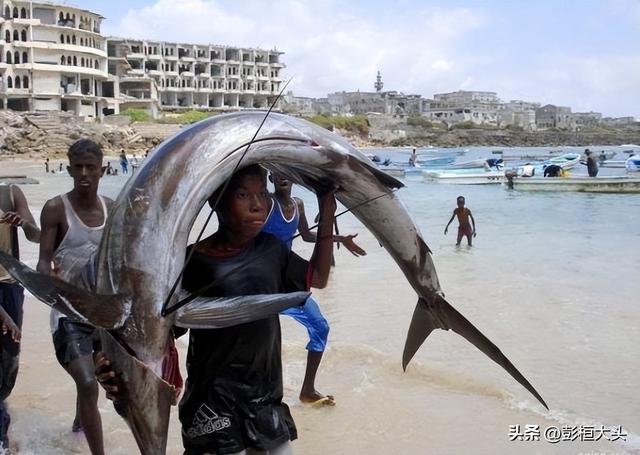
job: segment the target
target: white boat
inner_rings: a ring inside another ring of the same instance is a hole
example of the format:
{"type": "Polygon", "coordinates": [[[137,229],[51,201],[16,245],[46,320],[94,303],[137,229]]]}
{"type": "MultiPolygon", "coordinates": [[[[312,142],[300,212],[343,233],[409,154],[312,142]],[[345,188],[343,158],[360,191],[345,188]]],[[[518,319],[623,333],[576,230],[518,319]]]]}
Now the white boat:
{"type": "Polygon", "coordinates": [[[628,173],[629,172],[640,172],[640,155],[634,155],[630,157],[625,161],[625,167],[628,173]]]}
{"type": "Polygon", "coordinates": [[[388,166],[382,165],[377,167],[379,168],[379,169],[388,174],[394,176],[399,176],[401,177],[405,175],[405,172],[406,168],[401,166],[397,166],[391,165],[388,166]]]}
{"type": "Polygon", "coordinates": [[[563,169],[569,169],[577,165],[580,161],[580,154],[576,153],[565,153],[565,154],[546,160],[542,165],[548,165],[552,164],[559,165],[563,169]]]}
{"type": "Polygon", "coordinates": [[[416,161],[416,165],[420,167],[440,167],[449,165],[455,161],[455,156],[433,156],[417,155],[416,161]]]}
{"type": "Polygon", "coordinates": [[[571,177],[567,178],[515,177],[509,182],[505,183],[505,187],[525,191],[550,191],[555,192],[566,191],[585,192],[608,193],[640,193],[640,178],[633,178],[625,176],[615,176],[613,177],[571,177]]]}
{"type": "Polygon", "coordinates": [[[436,181],[439,183],[462,184],[470,185],[491,184],[498,184],[503,183],[506,179],[503,171],[478,171],[475,169],[463,170],[451,170],[429,171],[423,171],[424,179],[436,181]],[[461,171],[474,171],[472,172],[459,172],[461,171]]]}

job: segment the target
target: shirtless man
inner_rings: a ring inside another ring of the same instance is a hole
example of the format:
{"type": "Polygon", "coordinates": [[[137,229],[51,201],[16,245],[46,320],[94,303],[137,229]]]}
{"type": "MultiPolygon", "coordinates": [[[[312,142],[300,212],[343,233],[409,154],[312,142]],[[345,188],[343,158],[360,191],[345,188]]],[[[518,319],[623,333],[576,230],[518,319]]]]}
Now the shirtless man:
{"type": "Polygon", "coordinates": [[[467,237],[468,245],[472,247],[472,237],[475,237],[477,233],[476,230],[475,221],[469,209],[465,207],[465,198],[462,196],[458,196],[457,201],[457,207],[454,211],[444,231],[445,236],[448,232],[448,228],[452,221],[457,216],[459,223],[457,241],[456,246],[460,246],[463,235],[467,237]]]}
{"type": "MultiPolygon", "coordinates": [[[[331,395],[323,395],[315,389],[315,379],[328,340],[329,324],[322,314],[316,300],[311,296],[302,306],[290,308],[280,313],[291,317],[300,323],[307,329],[309,336],[307,363],[306,370],[299,398],[302,402],[320,405],[335,405],[335,398],[331,395]]],[[[283,242],[291,251],[294,234],[299,231],[304,241],[315,243],[318,235],[310,231],[302,199],[291,197],[292,182],[280,174],[274,174],[269,177],[276,191],[271,195],[269,213],[262,230],[275,236],[283,242]]],[[[358,234],[346,236],[333,235],[333,241],[342,243],[354,256],[363,256],[367,253],[352,240],[358,234]]]]}
{"type": "MultiPolygon", "coordinates": [[[[108,211],[113,201],[97,194],[99,181],[102,174],[103,155],[99,145],[87,139],[82,139],[70,146],[68,153],[69,165],[67,169],[74,182],[74,187],[70,192],[56,197],[46,202],[41,215],[42,229],[38,271],[45,274],[53,274],[66,281],[82,282],[86,286],[91,286],[91,258],[99,246],[108,211]]],[[[98,386],[94,372],[93,353],[96,340],[93,326],[73,321],[52,309],[51,326],[57,360],[75,381],[77,391],[76,414],[72,428],[74,432],[84,430],[92,455],[104,455],[101,419],[97,405],[98,397],[98,386]]]]}

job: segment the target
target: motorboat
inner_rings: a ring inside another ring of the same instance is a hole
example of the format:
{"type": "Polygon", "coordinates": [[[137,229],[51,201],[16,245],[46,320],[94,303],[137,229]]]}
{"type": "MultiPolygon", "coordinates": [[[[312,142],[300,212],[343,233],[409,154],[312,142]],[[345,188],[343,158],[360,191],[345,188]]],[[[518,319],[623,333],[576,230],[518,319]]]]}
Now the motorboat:
{"type": "Polygon", "coordinates": [[[640,155],[634,155],[630,157],[625,161],[625,167],[628,173],[629,172],[640,172],[640,155]]]}

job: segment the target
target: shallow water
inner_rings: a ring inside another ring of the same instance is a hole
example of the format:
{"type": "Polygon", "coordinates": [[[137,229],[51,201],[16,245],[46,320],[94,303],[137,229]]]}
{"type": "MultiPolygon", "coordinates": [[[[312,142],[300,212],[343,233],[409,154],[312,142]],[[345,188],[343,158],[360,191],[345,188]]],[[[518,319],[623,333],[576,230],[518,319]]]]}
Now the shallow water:
{"type": "MultiPolygon", "coordinates": [[[[357,241],[369,252],[365,258],[356,258],[340,248],[329,287],[315,293],[331,326],[330,342],[318,378],[318,389],[335,395],[338,403],[334,408],[313,409],[296,401],[306,361],[306,331],[293,320],[282,318],[286,401],[290,404],[299,429],[299,438],[293,445],[297,454],[400,454],[519,453],[525,454],[640,453],[640,401],[635,398],[640,382],[640,310],[638,306],[640,258],[640,195],[609,195],[574,193],[547,194],[508,191],[499,186],[461,186],[431,183],[411,179],[399,193],[429,244],[447,300],[499,346],[544,397],[552,410],[548,412],[498,366],[456,334],[440,331],[431,335],[404,374],[400,362],[404,339],[417,297],[394,262],[353,216],[340,218],[341,233],[359,233],[357,241]],[[628,434],[626,442],[590,441],[509,441],[509,425],[538,426],[621,426],[628,434]],[[445,238],[443,231],[460,194],[465,196],[477,222],[478,234],[473,247],[455,247],[456,220],[445,238]]],[[[75,394],[72,381],[55,361],[48,325],[48,308],[29,297],[26,303],[21,370],[10,403],[13,421],[12,439],[24,454],[89,453],[83,437],[70,434],[75,394]]],[[[0,163],[0,174],[24,173],[39,179],[42,184],[21,186],[36,217],[46,199],[71,188],[71,179],[64,175],[43,175],[41,163],[0,163]]],[[[107,454],[137,453],[129,430],[106,400],[101,399],[107,454]]],[[[176,408],[172,415],[168,454],[182,454],[176,408]]],[[[115,197],[127,177],[118,176],[102,179],[101,193],[115,197]]],[[[38,248],[23,242],[23,260],[34,267],[38,248]]],[[[308,217],[315,214],[314,198],[307,192],[297,191],[306,201],[308,217]]],[[[311,245],[296,241],[293,247],[303,255],[310,255],[311,245]]],[[[489,149],[472,149],[462,160],[485,155],[489,149]]]]}

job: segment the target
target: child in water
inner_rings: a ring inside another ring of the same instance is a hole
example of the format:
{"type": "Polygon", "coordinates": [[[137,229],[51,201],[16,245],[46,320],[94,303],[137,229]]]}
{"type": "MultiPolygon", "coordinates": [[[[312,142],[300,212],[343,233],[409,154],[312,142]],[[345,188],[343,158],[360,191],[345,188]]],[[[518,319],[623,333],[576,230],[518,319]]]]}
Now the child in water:
{"type": "Polygon", "coordinates": [[[468,245],[472,247],[472,237],[475,237],[477,233],[476,230],[475,221],[469,209],[465,207],[465,198],[462,196],[458,196],[457,201],[457,208],[455,208],[451,217],[445,228],[444,233],[446,235],[448,231],[448,227],[457,215],[459,223],[456,247],[460,245],[463,236],[467,236],[468,245]]]}

